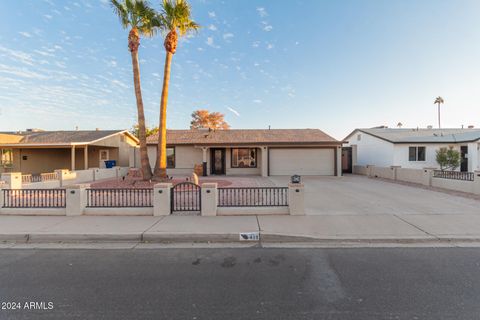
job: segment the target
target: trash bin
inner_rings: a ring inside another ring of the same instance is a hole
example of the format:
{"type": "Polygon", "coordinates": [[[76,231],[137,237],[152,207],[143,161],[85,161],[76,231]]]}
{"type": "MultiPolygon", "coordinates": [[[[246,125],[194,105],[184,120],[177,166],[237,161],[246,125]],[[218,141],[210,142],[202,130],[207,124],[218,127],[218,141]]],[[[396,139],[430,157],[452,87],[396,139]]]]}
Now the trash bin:
{"type": "Polygon", "coordinates": [[[112,167],[116,166],[116,160],[106,160],[105,163],[106,168],[114,168],[112,167]]]}

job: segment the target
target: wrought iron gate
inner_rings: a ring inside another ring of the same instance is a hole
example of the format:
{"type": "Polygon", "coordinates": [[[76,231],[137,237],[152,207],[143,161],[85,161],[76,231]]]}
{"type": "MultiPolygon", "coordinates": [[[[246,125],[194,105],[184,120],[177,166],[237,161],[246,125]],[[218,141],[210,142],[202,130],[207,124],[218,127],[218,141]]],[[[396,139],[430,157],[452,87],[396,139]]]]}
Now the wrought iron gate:
{"type": "Polygon", "coordinates": [[[197,212],[201,211],[201,187],[191,182],[184,182],[175,185],[172,189],[171,196],[171,213],[178,212],[197,212]]]}

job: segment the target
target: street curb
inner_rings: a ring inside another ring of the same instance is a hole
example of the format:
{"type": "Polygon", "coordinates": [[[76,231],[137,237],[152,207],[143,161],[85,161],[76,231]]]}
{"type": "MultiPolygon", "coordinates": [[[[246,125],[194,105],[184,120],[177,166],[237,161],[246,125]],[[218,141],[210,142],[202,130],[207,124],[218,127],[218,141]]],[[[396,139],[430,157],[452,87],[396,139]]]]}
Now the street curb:
{"type": "Polygon", "coordinates": [[[28,243],[45,242],[79,242],[86,241],[109,242],[119,242],[132,241],[141,242],[141,233],[123,234],[54,234],[38,233],[34,233],[29,235],[28,243]]]}
{"type": "Polygon", "coordinates": [[[19,242],[27,242],[29,239],[29,234],[25,234],[20,233],[16,234],[0,234],[0,242],[8,242],[12,241],[19,242]]]}
{"type": "Polygon", "coordinates": [[[468,237],[451,237],[453,236],[445,237],[426,236],[424,237],[405,237],[401,238],[389,237],[366,237],[362,238],[356,237],[314,237],[302,235],[289,235],[269,233],[261,233],[261,241],[265,243],[344,243],[388,243],[393,244],[397,243],[401,244],[428,243],[439,243],[462,242],[480,242],[480,236],[468,237]]]}
{"type": "Polygon", "coordinates": [[[146,233],[142,235],[142,242],[170,242],[168,243],[176,242],[240,242],[239,238],[239,234],[233,234],[229,233],[225,234],[202,234],[180,233],[146,233]]]}
{"type": "Polygon", "coordinates": [[[476,242],[480,242],[480,236],[464,237],[466,236],[412,237],[397,238],[389,237],[362,238],[346,237],[323,237],[323,238],[300,235],[289,235],[269,233],[260,233],[260,241],[240,241],[238,233],[210,234],[174,233],[141,233],[119,234],[80,234],[58,234],[38,233],[24,234],[20,233],[16,234],[0,234],[0,242],[36,243],[83,242],[96,242],[100,243],[123,242],[156,243],[184,243],[188,242],[209,243],[254,243],[258,242],[263,243],[303,243],[322,244],[363,243],[408,244],[449,243],[456,242],[463,243],[476,242]]]}

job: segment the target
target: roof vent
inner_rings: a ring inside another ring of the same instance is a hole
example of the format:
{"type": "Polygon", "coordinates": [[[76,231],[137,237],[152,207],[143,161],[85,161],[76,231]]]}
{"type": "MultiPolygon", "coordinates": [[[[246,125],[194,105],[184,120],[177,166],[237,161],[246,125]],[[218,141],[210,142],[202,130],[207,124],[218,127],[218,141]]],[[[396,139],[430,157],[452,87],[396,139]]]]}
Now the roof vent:
{"type": "Polygon", "coordinates": [[[469,124],[468,129],[473,129],[474,127],[474,125],[470,125],[469,124]]]}
{"type": "Polygon", "coordinates": [[[96,128],[95,131],[100,131],[100,128],[96,128]]]}
{"type": "Polygon", "coordinates": [[[427,128],[427,129],[431,129],[429,130],[433,129],[433,126],[432,125],[428,125],[427,128]]]}

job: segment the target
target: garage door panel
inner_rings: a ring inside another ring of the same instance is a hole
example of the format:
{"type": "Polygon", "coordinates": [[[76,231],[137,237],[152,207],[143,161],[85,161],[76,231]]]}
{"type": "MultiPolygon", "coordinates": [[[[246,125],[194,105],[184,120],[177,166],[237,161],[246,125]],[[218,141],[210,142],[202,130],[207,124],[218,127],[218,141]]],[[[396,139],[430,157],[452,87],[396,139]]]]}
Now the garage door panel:
{"type": "Polygon", "coordinates": [[[295,174],[304,175],[334,175],[334,150],[330,149],[308,148],[310,149],[292,148],[287,148],[283,149],[270,149],[270,175],[291,175],[295,174]]]}

